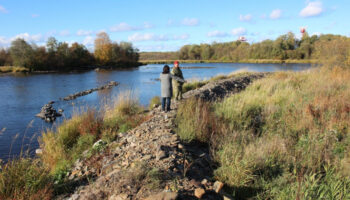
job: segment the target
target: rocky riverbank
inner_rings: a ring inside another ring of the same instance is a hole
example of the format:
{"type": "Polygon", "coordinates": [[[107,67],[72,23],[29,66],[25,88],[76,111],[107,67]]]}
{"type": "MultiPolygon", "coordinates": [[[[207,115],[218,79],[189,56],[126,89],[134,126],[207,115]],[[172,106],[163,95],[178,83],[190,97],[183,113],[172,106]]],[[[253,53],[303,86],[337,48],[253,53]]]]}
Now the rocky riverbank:
{"type": "MultiPolygon", "coordinates": [[[[99,149],[99,153],[82,159],[77,161],[73,169],[69,174],[69,179],[74,183],[82,183],[87,184],[77,187],[72,194],[60,195],[58,199],[80,200],[85,199],[108,199],[112,200],[143,199],[155,200],[160,199],[232,199],[222,191],[224,184],[218,181],[213,178],[213,171],[216,167],[211,158],[208,147],[202,144],[196,143],[187,144],[182,142],[174,131],[175,130],[174,123],[177,107],[181,102],[177,102],[172,105],[172,110],[167,113],[161,112],[159,108],[155,108],[148,113],[149,119],[137,127],[125,133],[119,133],[117,139],[106,146],[100,142],[95,144],[95,149],[99,149]],[[88,183],[81,180],[90,180],[88,183]]],[[[241,91],[255,79],[262,78],[265,74],[260,73],[237,78],[232,78],[209,83],[201,88],[189,92],[184,95],[185,98],[196,97],[202,98],[209,101],[218,99],[230,94],[241,91]]]]}

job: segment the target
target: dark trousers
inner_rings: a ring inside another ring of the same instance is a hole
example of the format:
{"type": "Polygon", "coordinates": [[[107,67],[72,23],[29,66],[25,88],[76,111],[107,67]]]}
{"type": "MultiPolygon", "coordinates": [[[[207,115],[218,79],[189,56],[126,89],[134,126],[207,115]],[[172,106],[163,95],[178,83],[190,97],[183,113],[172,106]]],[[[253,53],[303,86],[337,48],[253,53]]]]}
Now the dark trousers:
{"type": "Polygon", "coordinates": [[[170,111],[171,99],[171,97],[162,97],[162,111],[165,111],[165,103],[166,105],[166,111],[170,111]]]}

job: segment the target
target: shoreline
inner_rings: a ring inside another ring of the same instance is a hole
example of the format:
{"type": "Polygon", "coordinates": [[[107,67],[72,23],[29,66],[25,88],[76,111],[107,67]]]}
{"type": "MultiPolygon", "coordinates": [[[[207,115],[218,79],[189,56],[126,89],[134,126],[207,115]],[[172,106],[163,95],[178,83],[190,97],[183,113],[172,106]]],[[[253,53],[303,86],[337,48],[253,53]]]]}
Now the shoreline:
{"type": "Polygon", "coordinates": [[[55,70],[49,71],[51,70],[37,71],[30,71],[30,69],[22,67],[9,66],[0,66],[0,76],[3,75],[7,75],[26,74],[41,74],[60,73],[77,73],[91,71],[91,70],[104,71],[114,70],[119,69],[117,70],[124,69],[132,69],[146,64],[140,63],[142,62],[138,62],[134,64],[136,65],[127,66],[129,65],[123,66],[125,65],[107,66],[90,66],[85,69],[77,69],[66,71],[59,71],[55,70]],[[2,70],[1,68],[5,68],[6,67],[6,70],[2,70]]]}
{"type": "MultiPolygon", "coordinates": [[[[248,59],[250,60],[233,61],[229,61],[211,60],[177,60],[181,63],[240,63],[259,64],[317,64],[317,61],[315,60],[283,60],[263,59],[248,59]]],[[[170,64],[174,62],[176,60],[141,60],[140,62],[145,65],[150,64],[170,64]]]]}

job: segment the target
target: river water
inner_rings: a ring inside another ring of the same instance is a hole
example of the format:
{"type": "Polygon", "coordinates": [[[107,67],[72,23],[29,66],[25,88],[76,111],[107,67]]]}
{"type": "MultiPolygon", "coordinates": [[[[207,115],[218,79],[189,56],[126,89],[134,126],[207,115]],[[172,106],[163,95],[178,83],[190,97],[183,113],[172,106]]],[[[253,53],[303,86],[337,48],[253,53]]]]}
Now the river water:
{"type": "MultiPolygon", "coordinates": [[[[70,118],[73,112],[88,107],[93,107],[97,108],[107,100],[117,96],[120,92],[131,90],[138,97],[141,104],[146,106],[152,97],[160,95],[160,83],[156,80],[162,70],[163,64],[152,64],[133,69],[101,72],[91,71],[79,73],[57,73],[43,74],[21,75],[0,75],[0,159],[6,160],[14,156],[18,156],[20,152],[29,148],[31,153],[38,147],[37,138],[43,130],[57,126],[63,118],[70,118]],[[44,122],[44,121],[33,116],[40,112],[41,107],[50,101],[55,101],[53,107],[57,109],[61,107],[64,111],[64,115],[53,124],[44,122]],[[121,84],[113,88],[95,92],[71,101],[61,101],[58,99],[74,93],[104,85],[110,81],[116,81],[121,84]]],[[[288,70],[297,71],[304,70],[310,68],[310,64],[255,64],[221,63],[199,63],[193,64],[188,63],[180,65],[184,67],[183,72],[185,79],[206,79],[221,74],[228,74],[235,71],[243,70],[263,72],[282,71],[288,70]]]]}

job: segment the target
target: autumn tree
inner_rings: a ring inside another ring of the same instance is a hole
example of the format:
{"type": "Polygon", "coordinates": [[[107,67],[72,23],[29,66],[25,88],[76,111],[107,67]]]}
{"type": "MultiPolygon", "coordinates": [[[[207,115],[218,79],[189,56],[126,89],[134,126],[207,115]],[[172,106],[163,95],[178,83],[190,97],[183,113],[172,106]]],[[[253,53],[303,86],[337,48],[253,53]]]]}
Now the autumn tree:
{"type": "Polygon", "coordinates": [[[113,53],[113,46],[111,41],[107,33],[103,32],[99,32],[101,33],[98,33],[96,38],[94,42],[95,48],[94,56],[97,61],[98,62],[103,65],[107,65],[112,61],[113,53]]]}

